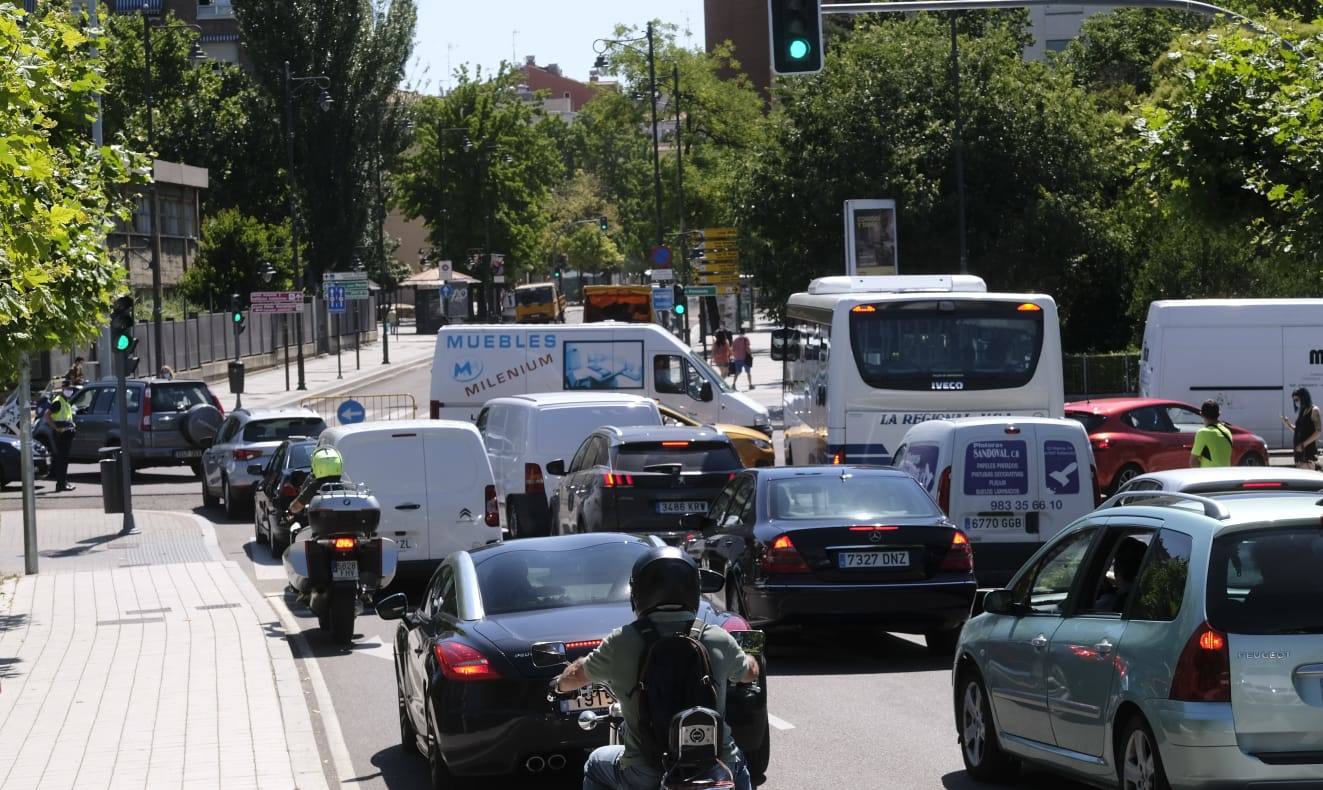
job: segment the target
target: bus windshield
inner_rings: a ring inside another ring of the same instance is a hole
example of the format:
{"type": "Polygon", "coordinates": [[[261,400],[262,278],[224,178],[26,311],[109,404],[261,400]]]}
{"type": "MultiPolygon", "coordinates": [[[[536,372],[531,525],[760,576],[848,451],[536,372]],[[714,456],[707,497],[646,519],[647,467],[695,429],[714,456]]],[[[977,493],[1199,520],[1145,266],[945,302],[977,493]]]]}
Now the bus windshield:
{"type": "Polygon", "coordinates": [[[515,289],[516,305],[526,306],[551,304],[554,297],[554,288],[550,285],[515,289]]]}
{"type": "Polygon", "coordinates": [[[852,351],[862,379],[873,388],[916,391],[963,391],[1019,388],[1029,383],[1037,369],[1044,338],[1043,312],[1037,305],[1017,302],[976,300],[927,300],[859,305],[851,309],[849,325],[852,351]]]}

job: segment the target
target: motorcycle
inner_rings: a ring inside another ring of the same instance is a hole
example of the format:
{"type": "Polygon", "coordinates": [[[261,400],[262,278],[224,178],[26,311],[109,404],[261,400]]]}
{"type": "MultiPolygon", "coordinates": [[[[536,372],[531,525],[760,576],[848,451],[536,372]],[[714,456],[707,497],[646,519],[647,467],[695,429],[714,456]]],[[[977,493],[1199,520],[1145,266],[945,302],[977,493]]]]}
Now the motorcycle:
{"type": "Polygon", "coordinates": [[[306,524],[295,530],[282,558],[288,581],[301,597],[305,596],[323,631],[328,631],[335,642],[344,643],[352,642],[354,620],[365,600],[392,581],[397,570],[398,550],[394,541],[376,535],[381,513],[380,503],[366,487],[345,483],[325,483],[305,508],[306,524]]]}

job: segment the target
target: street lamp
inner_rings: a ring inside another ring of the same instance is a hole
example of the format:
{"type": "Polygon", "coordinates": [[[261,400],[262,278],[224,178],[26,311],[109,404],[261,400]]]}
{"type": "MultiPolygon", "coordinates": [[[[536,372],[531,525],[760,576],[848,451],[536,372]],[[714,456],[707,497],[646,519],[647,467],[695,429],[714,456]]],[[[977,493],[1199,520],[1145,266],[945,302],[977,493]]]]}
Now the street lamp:
{"type": "MultiPolygon", "coordinates": [[[[149,189],[150,206],[148,211],[151,229],[151,250],[153,349],[157,369],[163,364],[163,287],[161,275],[161,244],[158,187],[154,164],[149,189]]],[[[144,57],[144,92],[145,96],[147,149],[155,157],[153,108],[154,104],[152,72],[152,30],[169,35],[182,32],[202,34],[200,26],[178,22],[169,23],[153,22],[150,5],[145,1],[142,6],[144,57]]],[[[190,49],[190,58],[195,62],[205,59],[206,55],[195,38],[190,49]]]]}
{"type": "Polygon", "coordinates": [[[655,64],[654,29],[653,22],[648,22],[645,37],[617,40],[599,39],[594,42],[593,48],[596,55],[595,68],[603,68],[607,65],[606,51],[612,47],[621,47],[646,56],[649,70],[649,93],[651,113],[653,160],[654,202],[656,242],[659,246],[664,243],[663,222],[657,110],[657,90],[655,64]],[[644,40],[648,43],[646,52],[630,45],[644,40]]]}
{"type": "MultiPolygon", "coordinates": [[[[330,80],[323,75],[304,76],[298,77],[292,76],[290,62],[284,61],[282,74],[284,114],[286,129],[288,210],[290,215],[293,268],[295,283],[301,295],[306,291],[299,256],[299,221],[294,176],[293,94],[307,85],[316,85],[319,89],[317,105],[321,111],[328,112],[334,104],[329,92],[330,80]]],[[[298,390],[306,390],[304,355],[302,303],[296,329],[298,390]]]]}

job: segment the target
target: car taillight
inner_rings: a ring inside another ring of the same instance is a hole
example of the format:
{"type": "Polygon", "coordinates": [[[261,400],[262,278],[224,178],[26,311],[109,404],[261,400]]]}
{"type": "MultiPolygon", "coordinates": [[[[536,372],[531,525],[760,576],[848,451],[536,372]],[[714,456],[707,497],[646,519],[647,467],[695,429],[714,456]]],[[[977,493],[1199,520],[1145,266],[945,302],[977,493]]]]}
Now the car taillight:
{"type": "Polygon", "coordinates": [[[955,530],[951,541],[940,567],[941,571],[964,572],[973,572],[973,551],[968,537],[961,530],[955,530]]]}
{"type": "Polygon", "coordinates": [[[442,402],[435,400],[431,400],[430,403],[429,414],[431,419],[440,419],[440,411],[443,406],[442,402]]]}
{"type": "Polygon", "coordinates": [[[352,537],[337,537],[333,539],[333,549],[343,551],[352,550],[356,547],[357,543],[356,539],[352,537]]]}
{"type": "Polygon", "coordinates": [[[759,560],[759,565],[762,571],[767,574],[784,574],[807,573],[811,570],[787,534],[782,534],[775,539],[759,560]]]}
{"type": "Polygon", "coordinates": [[[1090,441],[1093,448],[1096,451],[1109,449],[1110,445],[1110,439],[1105,437],[1100,437],[1098,438],[1091,438],[1090,441]]]}
{"type": "Polygon", "coordinates": [[[588,649],[594,649],[602,643],[602,639],[587,640],[571,641],[563,643],[565,650],[568,651],[588,649]]]}
{"type": "Polygon", "coordinates": [[[140,431],[146,432],[150,432],[152,428],[151,418],[152,414],[152,395],[150,387],[145,387],[143,391],[141,402],[140,431]]]}
{"type": "Polygon", "coordinates": [[[633,475],[620,473],[607,473],[603,475],[603,487],[608,488],[633,487],[634,483],[633,475]]]}
{"type": "Polygon", "coordinates": [[[214,393],[209,392],[208,396],[213,406],[220,412],[221,416],[224,416],[224,409],[220,400],[214,393]]]}
{"type": "Polygon", "coordinates": [[[254,459],[262,456],[262,451],[254,449],[239,449],[232,451],[233,458],[237,461],[244,461],[254,459]]]}
{"type": "Polygon", "coordinates": [[[444,676],[449,680],[460,681],[478,681],[500,679],[500,675],[481,652],[470,646],[459,642],[441,641],[433,644],[433,651],[444,676]]]}
{"type": "Polygon", "coordinates": [[[938,503],[941,510],[949,515],[951,484],[951,467],[947,466],[943,471],[940,477],[938,488],[938,503]]]}
{"type": "Polygon", "coordinates": [[[1180,654],[1172,680],[1169,698],[1173,700],[1201,702],[1227,702],[1231,701],[1229,650],[1226,635],[1203,622],[1193,633],[1180,654]]]}
{"type": "Polygon", "coordinates": [[[832,455],[832,459],[831,461],[832,465],[842,465],[845,463],[846,453],[845,449],[843,448],[838,450],[832,455]]]}
{"type": "Polygon", "coordinates": [[[526,463],[525,468],[525,491],[530,494],[534,493],[545,494],[545,482],[540,465],[533,463],[526,463]]]}
{"type": "Polygon", "coordinates": [[[485,500],[485,525],[492,527],[500,527],[499,510],[495,485],[487,485],[484,492],[485,500]]]}
{"type": "Polygon", "coordinates": [[[721,623],[722,628],[728,632],[748,631],[752,629],[749,623],[741,616],[734,614],[730,614],[725,621],[721,623]]]}
{"type": "Polygon", "coordinates": [[[1284,487],[1284,483],[1280,481],[1248,481],[1241,484],[1241,489],[1280,489],[1284,487]]]}
{"type": "Polygon", "coordinates": [[[279,492],[281,496],[293,498],[298,495],[298,489],[290,482],[286,482],[281,485],[279,492]]]}

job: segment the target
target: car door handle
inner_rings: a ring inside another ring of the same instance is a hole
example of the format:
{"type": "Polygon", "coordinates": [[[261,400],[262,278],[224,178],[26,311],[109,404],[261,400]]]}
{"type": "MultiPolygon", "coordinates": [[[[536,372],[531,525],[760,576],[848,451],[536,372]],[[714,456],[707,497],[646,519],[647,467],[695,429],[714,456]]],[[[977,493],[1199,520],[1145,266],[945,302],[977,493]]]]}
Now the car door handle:
{"type": "Polygon", "coordinates": [[[417,503],[405,503],[395,506],[395,509],[401,511],[408,511],[417,510],[422,506],[417,503]]]}
{"type": "Polygon", "coordinates": [[[1114,646],[1109,640],[1104,639],[1093,646],[1100,656],[1105,656],[1110,655],[1114,646]]]}
{"type": "Polygon", "coordinates": [[[1042,634],[1040,634],[1029,640],[1029,644],[1035,649],[1040,650],[1044,648],[1048,645],[1048,640],[1046,636],[1042,634]]]}

